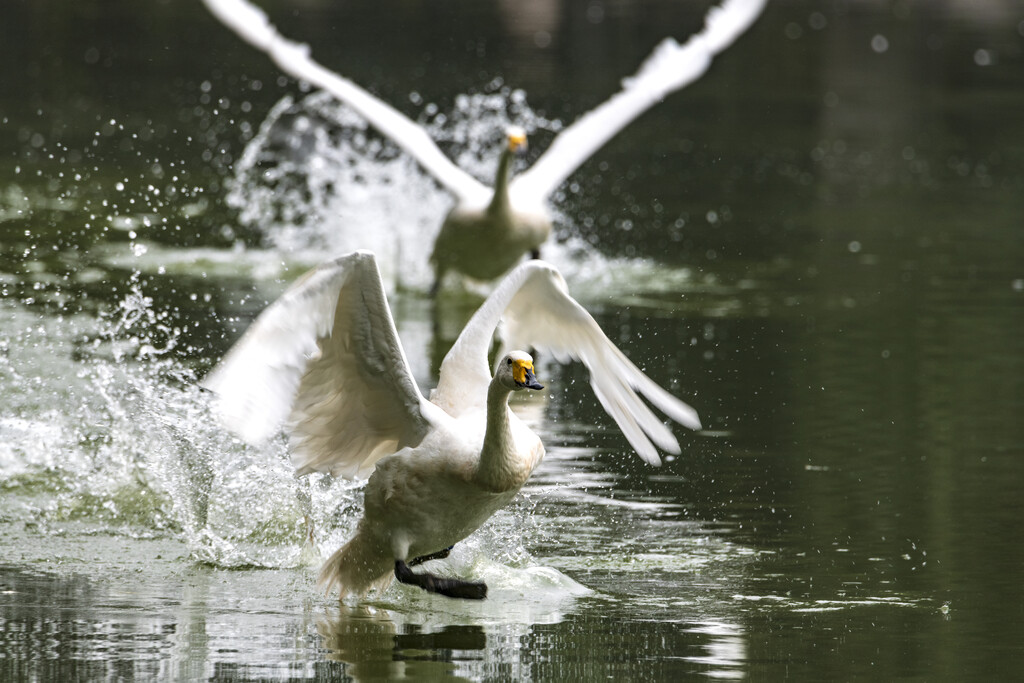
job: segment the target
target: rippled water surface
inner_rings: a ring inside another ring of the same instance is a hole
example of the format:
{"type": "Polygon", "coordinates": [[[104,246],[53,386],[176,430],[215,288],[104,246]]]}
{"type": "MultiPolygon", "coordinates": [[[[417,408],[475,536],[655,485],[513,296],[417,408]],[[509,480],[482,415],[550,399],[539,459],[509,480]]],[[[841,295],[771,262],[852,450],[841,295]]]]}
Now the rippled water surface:
{"type": "MultiPolygon", "coordinates": [[[[498,679],[1011,680],[1024,672],[1024,552],[1019,541],[1024,473],[1024,249],[1020,231],[1024,202],[1024,3],[772,1],[762,19],[693,86],[652,109],[579,170],[554,200],[558,238],[545,252],[614,341],[653,378],[699,409],[705,431],[678,432],[684,452],[655,469],[641,462],[594,399],[581,367],[540,363],[545,394],[514,406],[547,443],[548,456],[520,497],[434,570],[487,580],[492,596],[481,604],[447,600],[398,585],[361,602],[326,599],[314,584],[318,563],[350,534],[361,506],[359,485],[322,477],[292,478],[283,438],[259,448],[246,447],[219,428],[197,383],[259,311],[308,266],[349,249],[373,248],[380,256],[400,334],[420,387],[432,387],[440,360],[479,300],[479,288],[454,286],[434,304],[424,295],[432,236],[451,202],[417,166],[338,104],[295,83],[212,19],[200,3],[97,1],[61,5],[14,0],[0,28],[0,430],[0,679],[361,680],[455,678],[498,679]]],[[[508,121],[530,129],[532,160],[561,127],[608,96],[667,32],[681,39],[699,27],[705,2],[268,2],[261,3],[286,35],[309,43],[315,56],[419,120],[458,162],[487,180],[495,142],[508,121]]]]}

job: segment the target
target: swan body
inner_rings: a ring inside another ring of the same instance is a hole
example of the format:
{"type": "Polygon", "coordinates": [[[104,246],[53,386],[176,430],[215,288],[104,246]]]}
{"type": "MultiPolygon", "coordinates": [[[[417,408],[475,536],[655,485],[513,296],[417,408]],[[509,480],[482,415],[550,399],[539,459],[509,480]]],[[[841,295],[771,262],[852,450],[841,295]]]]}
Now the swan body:
{"type": "Polygon", "coordinates": [[[658,449],[680,453],[679,441],[639,396],[682,425],[698,430],[700,423],[694,410],[653,383],[610,342],[590,315],[568,293],[564,280],[554,267],[539,261],[525,261],[508,274],[472,317],[442,362],[438,384],[427,401],[417,388],[398,338],[374,257],[370,252],[356,252],[331,261],[306,274],[264,311],[203,384],[217,394],[217,407],[227,427],[250,442],[262,441],[285,423],[298,474],[316,471],[345,477],[370,477],[365,489],[364,512],[353,538],[327,560],[320,577],[329,590],[359,594],[391,583],[392,569],[399,580],[454,597],[484,597],[485,585],[410,572],[418,560],[442,555],[512,500],[545,455],[541,440],[507,407],[512,392],[539,389],[530,355],[514,350],[500,360],[492,376],[487,359],[496,326],[504,320],[510,338],[559,358],[579,358],[589,369],[595,394],[643,459],[659,465],[658,449]]]}
{"type": "Polygon", "coordinates": [[[475,279],[487,281],[494,280],[508,271],[526,254],[539,259],[540,248],[550,235],[552,224],[549,214],[540,212],[532,213],[503,210],[490,212],[459,204],[449,213],[436,240],[431,259],[435,274],[435,292],[446,272],[458,272],[475,279]],[[483,257],[495,248],[501,251],[502,257],[483,257]]]}
{"type": "Polygon", "coordinates": [[[512,207],[508,189],[514,158],[525,153],[527,141],[525,129],[513,126],[507,130],[507,144],[499,157],[494,190],[487,205],[465,201],[457,203],[447,216],[436,239],[431,259],[435,274],[433,291],[437,291],[446,272],[455,271],[479,280],[493,280],[510,270],[524,253],[529,253],[535,258],[539,258],[539,248],[549,237],[552,225],[550,214],[541,205],[528,209],[512,207]]]}
{"type": "Polygon", "coordinates": [[[485,523],[493,514],[510,503],[545,455],[541,440],[517,418],[507,405],[509,390],[489,391],[488,409],[472,411],[455,420],[449,429],[439,429],[431,433],[418,448],[404,449],[379,461],[364,490],[364,513],[353,538],[330,557],[321,571],[321,580],[328,589],[360,593],[371,587],[384,587],[390,582],[394,561],[433,555],[459,542],[485,523]],[[481,425],[491,426],[492,422],[505,422],[506,430],[480,430],[481,425]]]}
{"type": "Polygon", "coordinates": [[[350,81],[312,60],[307,47],[282,37],[263,12],[245,0],[203,0],[214,15],[250,43],[270,56],[285,73],[325,90],[360,114],[374,127],[417,160],[419,164],[455,197],[456,205],[443,224],[434,248],[435,290],[446,271],[454,270],[479,279],[493,279],[504,273],[528,253],[534,256],[551,231],[551,215],[547,205],[549,197],[578,167],[635,118],[672,92],[697,80],[707,71],[714,56],[734,42],[759,16],[768,0],[725,0],[707,13],[704,29],[682,44],[669,37],[661,42],[633,76],[623,81],[623,89],[561,131],[529,169],[513,178],[506,149],[502,152],[493,188],[486,186],[446,157],[421,126],[350,81]],[[490,251],[480,245],[492,244],[490,251]]]}

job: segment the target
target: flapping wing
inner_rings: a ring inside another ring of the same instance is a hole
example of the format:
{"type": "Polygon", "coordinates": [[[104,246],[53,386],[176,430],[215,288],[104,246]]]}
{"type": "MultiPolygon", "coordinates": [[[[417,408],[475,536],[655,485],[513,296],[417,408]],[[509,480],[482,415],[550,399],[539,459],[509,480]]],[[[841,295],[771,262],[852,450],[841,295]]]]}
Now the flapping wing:
{"type": "Polygon", "coordinates": [[[656,447],[672,453],[680,453],[679,444],[669,428],[653,413],[640,396],[674,420],[691,429],[701,429],[697,413],[689,406],[670,394],[650,379],[625,356],[607,337],[590,314],[569,295],[564,279],[552,266],[533,261],[535,270],[514,296],[503,316],[510,344],[517,348],[535,348],[540,353],[550,352],[559,360],[578,359],[588,367],[592,387],[601,404],[617,423],[632,446],[646,462],[656,465],[661,463],[656,447]]]}
{"type": "Polygon", "coordinates": [[[274,434],[285,421],[291,438],[292,456],[299,474],[312,471],[329,472],[336,476],[359,477],[368,475],[377,460],[401,448],[418,444],[431,426],[423,411],[431,410],[417,388],[396,332],[374,256],[368,252],[355,252],[322,265],[306,274],[263,312],[203,383],[218,395],[217,407],[227,427],[249,442],[258,442],[274,434]]]}
{"type": "Polygon", "coordinates": [[[280,35],[263,11],[244,0],[204,0],[209,10],[223,23],[248,42],[265,53],[286,73],[297,79],[323,89],[358,112],[374,127],[417,160],[426,171],[461,200],[484,202],[492,195],[488,188],[457,166],[443,154],[423,128],[410,119],[347,79],[325,68],[310,57],[308,46],[290,41],[280,35]]]}
{"type": "Polygon", "coordinates": [[[554,267],[542,261],[528,261],[509,273],[474,315],[442,363],[438,386],[431,400],[453,415],[481,402],[491,375],[487,366],[487,351],[499,320],[504,320],[507,342],[511,348],[525,349],[534,348],[540,353],[550,353],[560,360],[578,359],[588,367],[592,388],[604,408],[615,420],[637,453],[650,464],[661,464],[657,448],[673,453],[680,453],[679,443],[671,432],[640,396],[674,420],[691,429],[701,429],[700,421],[695,411],[652,381],[627,358],[606,336],[589,313],[569,295],[565,281],[554,267]]]}
{"type": "Polygon", "coordinates": [[[611,138],[642,113],[671,93],[697,80],[708,68],[714,56],[727,47],[752,24],[768,0],[725,0],[722,5],[715,7],[708,13],[703,31],[693,36],[682,46],[670,37],[659,44],[634,76],[624,81],[623,89],[604,103],[581,117],[557,136],[550,147],[538,159],[530,169],[515,178],[509,188],[513,203],[546,199],[572,173],[611,138]]]}

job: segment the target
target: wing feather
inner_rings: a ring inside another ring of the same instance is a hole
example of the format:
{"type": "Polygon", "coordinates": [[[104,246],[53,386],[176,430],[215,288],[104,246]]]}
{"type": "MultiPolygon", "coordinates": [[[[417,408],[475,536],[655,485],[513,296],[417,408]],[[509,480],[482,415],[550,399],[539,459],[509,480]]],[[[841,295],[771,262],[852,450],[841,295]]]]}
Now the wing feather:
{"type": "Polygon", "coordinates": [[[497,324],[504,322],[507,343],[513,348],[534,348],[559,360],[578,359],[588,367],[592,387],[600,403],[620,427],[630,443],[644,460],[653,464],[660,463],[658,448],[673,453],[681,451],[677,439],[645,401],[686,427],[700,430],[700,421],[695,411],[652,381],[607,338],[591,315],[569,295],[564,279],[554,267],[541,261],[528,261],[510,272],[473,316],[442,363],[438,387],[430,399],[453,417],[482,404],[490,376],[486,358],[497,324]]]}
{"type": "Polygon", "coordinates": [[[218,394],[217,407],[226,425],[245,440],[256,443],[274,434],[283,423],[288,423],[293,461],[300,474],[316,470],[348,477],[367,476],[377,460],[401,448],[418,444],[432,425],[424,413],[426,404],[416,385],[396,332],[375,258],[368,252],[355,252],[322,265],[305,275],[262,313],[203,384],[218,394]]]}
{"type": "Polygon", "coordinates": [[[692,83],[705,73],[715,55],[727,47],[752,24],[764,8],[767,0],[725,0],[721,6],[715,7],[708,13],[704,29],[682,45],[669,37],[659,44],[634,76],[624,81],[622,90],[601,105],[582,116],[557,136],[551,145],[528,170],[515,178],[509,187],[513,204],[541,201],[549,196],[585,161],[634,119],[669,94],[692,83]]]}
{"type": "Polygon", "coordinates": [[[416,159],[419,164],[441,184],[463,201],[486,202],[491,194],[491,190],[457,166],[444,155],[422,127],[351,81],[327,69],[310,57],[308,46],[290,41],[282,36],[270,22],[265,13],[245,0],[204,0],[207,7],[220,21],[248,42],[266,54],[286,73],[295,78],[325,90],[360,114],[373,126],[416,159]]]}
{"type": "Polygon", "coordinates": [[[674,420],[691,429],[701,429],[696,411],[657,385],[629,360],[607,337],[590,314],[569,295],[564,279],[552,266],[535,261],[520,267],[532,265],[534,271],[514,295],[504,312],[503,318],[509,344],[517,348],[535,348],[541,353],[549,352],[558,357],[570,357],[580,360],[589,369],[591,386],[602,406],[616,422],[639,455],[648,463],[659,464],[658,448],[673,453],[680,453],[679,444],[672,432],[650,408],[642,398],[674,420]]]}

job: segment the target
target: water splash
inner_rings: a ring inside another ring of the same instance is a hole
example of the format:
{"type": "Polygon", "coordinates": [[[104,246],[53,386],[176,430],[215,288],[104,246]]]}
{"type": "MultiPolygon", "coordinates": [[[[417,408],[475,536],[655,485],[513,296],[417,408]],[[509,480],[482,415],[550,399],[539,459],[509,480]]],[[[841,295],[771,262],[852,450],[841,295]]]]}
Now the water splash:
{"type": "Polygon", "coordinates": [[[112,534],[133,537],[176,536],[185,541],[193,558],[219,567],[246,566],[285,567],[304,563],[305,527],[336,515],[324,501],[318,508],[304,505],[282,440],[254,450],[228,436],[211,417],[207,395],[197,387],[195,374],[174,351],[182,331],[168,324],[169,314],[157,309],[134,277],[117,307],[100,316],[39,317],[31,311],[1,301],[0,379],[7,388],[0,403],[0,486],[7,493],[5,503],[44,533],[112,534]]]}
{"type": "Polygon", "coordinates": [[[390,277],[416,285],[428,279],[426,256],[439,224],[432,219],[444,215],[450,202],[394,145],[374,134],[359,117],[319,93],[295,103],[288,96],[274,107],[235,167],[235,177],[226,200],[239,211],[239,223],[258,232],[265,246],[288,252],[309,253],[311,262],[322,261],[324,253],[337,254],[371,248],[390,277]]]}
{"type": "MultiPolygon", "coordinates": [[[[375,252],[387,283],[401,288],[426,289],[433,279],[428,259],[439,228],[453,201],[408,155],[368,126],[364,119],[326,93],[318,92],[297,101],[287,96],[274,106],[237,163],[226,200],[237,210],[240,223],[260,236],[262,246],[307,255],[312,263],[322,260],[324,253],[339,254],[365,248],[375,252]]],[[[522,91],[509,89],[496,80],[486,92],[456,96],[451,111],[444,112],[435,104],[424,105],[418,121],[457,164],[489,186],[493,182],[497,150],[508,126],[514,123],[531,133],[556,133],[562,125],[532,111],[522,91]]],[[[545,257],[564,270],[605,271],[607,264],[588,243],[562,230],[560,238],[545,246],[545,257]]],[[[555,206],[553,210],[557,224],[572,224],[555,206]]],[[[419,105],[421,97],[413,92],[410,100],[419,105]]]]}
{"type": "MultiPolygon", "coordinates": [[[[219,568],[257,567],[270,568],[315,567],[350,536],[362,511],[362,484],[316,474],[296,480],[283,436],[257,448],[232,438],[212,416],[208,393],[198,387],[196,372],[180,354],[182,332],[144,290],[137,272],[125,284],[126,295],[100,316],[79,314],[49,318],[0,298],[0,380],[7,389],[0,400],[0,484],[7,521],[19,519],[43,535],[109,535],[136,538],[177,538],[185,543],[190,559],[219,568]]],[[[486,554],[525,571],[532,563],[518,532],[528,525],[522,509],[503,513],[474,540],[465,544],[463,562],[473,563],[486,554]]]]}

